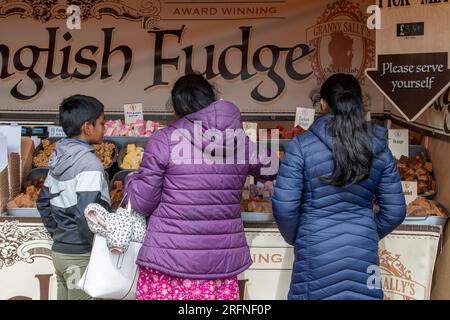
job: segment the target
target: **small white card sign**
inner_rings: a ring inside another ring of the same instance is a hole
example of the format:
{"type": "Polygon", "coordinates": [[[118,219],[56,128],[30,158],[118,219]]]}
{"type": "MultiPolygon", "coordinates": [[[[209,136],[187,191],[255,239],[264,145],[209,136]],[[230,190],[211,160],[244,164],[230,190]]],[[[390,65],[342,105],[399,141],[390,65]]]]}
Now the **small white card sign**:
{"type": "Polygon", "coordinates": [[[418,187],[417,181],[402,181],[402,186],[405,197],[406,203],[408,205],[416,199],[418,195],[418,190],[417,185],[418,187]]]}
{"type": "Polygon", "coordinates": [[[62,127],[58,126],[48,126],[48,132],[49,138],[62,138],[66,137],[66,134],[64,132],[62,127]]]}
{"type": "Polygon", "coordinates": [[[389,132],[389,147],[392,153],[395,158],[400,159],[401,156],[409,156],[409,130],[405,129],[390,129],[389,132]]]}
{"type": "Polygon", "coordinates": [[[245,132],[249,137],[252,142],[256,143],[257,141],[257,123],[251,122],[243,122],[243,128],[245,132]]]}
{"type": "Polygon", "coordinates": [[[128,124],[132,124],[144,119],[143,114],[143,107],[142,103],[138,103],[134,104],[125,104],[124,107],[125,123],[128,124]]]}
{"type": "Polygon", "coordinates": [[[15,125],[11,125],[9,126],[0,126],[0,134],[6,137],[7,141],[7,146],[8,154],[11,153],[16,153],[20,154],[21,152],[21,139],[22,127],[20,126],[15,125]]]}
{"type": "Polygon", "coordinates": [[[371,122],[372,120],[371,113],[372,112],[368,111],[365,116],[365,121],[367,122],[371,122]]]}
{"type": "Polygon", "coordinates": [[[295,122],[294,126],[299,126],[306,130],[310,129],[309,128],[313,123],[315,119],[315,109],[313,108],[307,108],[299,107],[296,109],[296,113],[295,122]]]}

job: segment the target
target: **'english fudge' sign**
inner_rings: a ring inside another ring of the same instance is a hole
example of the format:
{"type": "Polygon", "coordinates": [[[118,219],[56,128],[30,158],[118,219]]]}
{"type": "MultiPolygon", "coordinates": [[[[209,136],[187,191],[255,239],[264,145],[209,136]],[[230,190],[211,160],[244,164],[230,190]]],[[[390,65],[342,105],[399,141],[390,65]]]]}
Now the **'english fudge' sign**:
{"type": "Polygon", "coordinates": [[[337,72],[351,73],[362,83],[366,104],[375,112],[383,112],[383,99],[376,89],[365,81],[365,69],[374,65],[375,51],[375,31],[367,27],[367,7],[374,4],[372,0],[244,1],[195,1],[127,0],[77,1],[81,13],[80,30],[68,29],[66,11],[69,1],[29,1],[0,1],[0,113],[30,113],[57,113],[59,104],[64,97],[80,93],[94,96],[103,102],[107,113],[123,114],[123,104],[135,101],[142,102],[144,114],[171,114],[173,109],[166,107],[172,86],[177,78],[187,73],[200,72],[218,88],[221,96],[236,103],[241,111],[251,114],[264,114],[295,115],[296,106],[313,106],[316,90],[328,76],[337,72]]]}

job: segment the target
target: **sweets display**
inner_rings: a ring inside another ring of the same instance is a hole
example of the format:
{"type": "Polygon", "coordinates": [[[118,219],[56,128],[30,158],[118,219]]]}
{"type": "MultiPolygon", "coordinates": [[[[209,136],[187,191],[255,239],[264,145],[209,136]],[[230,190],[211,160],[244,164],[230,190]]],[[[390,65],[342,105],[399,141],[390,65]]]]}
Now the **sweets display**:
{"type": "Polygon", "coordinates": [[[33,162],[34,166],[39,167],[48,167],[48,161],[50,157],[51,153],[52,154],[56,147],[56,143],[51,143],[49,140],[45,139],[41,142],[43,149],[33,158],[33,162]]]}
{"type": "Polygon", "coordinates": [[[409,204],[407,208],[407,216],[412,217],[434,216],[447,217],[447,214],[442,207],[438,206],[436,202],[428,200],[423,197],[417,197],[414,201],[409,204]]]}
{"type": "Polygon", "coordinates": [[[127,147],[126,155],[124,157],[121,164],[121,168],[123,169],[134,170],[138,169],[141,163],[144,151],[144,148],[140,147],[138,147],[134,144],[128,144],[127,147]]]}
{"type": "Polygon", "coordinates": [[[123,182],[119,180],[120,181],[115,181],[112,189],[110,193],[111,207],[113,209],[117,209],[119,206],[123,198],[123,182]]]}
{"type": "Polygon", "coordinates": [[[272,201],[270,200],[251,200],[253,201],[249,201],[247,208],[248,208],[247,212],[264,213],[272,213],[272,201]]]}
{"type": "MultiPolygon", "coordinates": [[[[52,143],[47,138],[42,141],[42,149],[38,153],[33,159],[33,163],[35,167],[48,167],[48,162],[51,155],[56,147],[56,143],[52,143]]],[[[94,146],[96,156],[100,159],[104,167],[107,168],[111,165],[113,161],[113,157],[115,150],[115,144],[106,142],[94,146]]]]}
{"type": "MultiPolygon", "coordinates": [[[[435,201],[429,200],[423,197],[419,196],[412,202],[407,206],[407,210],[406,217],[425,217],[429,216],[448,217],[446,211],[439,205],[435,201]]],[[[380,208],[379,204],[375,200],[374,205],[374,213],[377,214],[380,212],[380,208]]]]}
{"type": "Polygon", "coordinates": [[[45,181],[45,176],[40,179],[35,179],[26,183],[25,186],[25,192],[22,193],[7,204],[7,209],[28,208],[36,208],[36,203],[37,199],[45,181]]]}
{"type": "Polygon", "coordinates": [[[397,164],[402,181],[418,181],[418,193],[422,194],[436,191],[436,183],[434,177],[432,176],[433,168],[432,163],[428,161],[426,154],[422,152],[418,154],[414,157],[410,157],[402,156],[397,162],[397,164]]]}
{"type": "Polygon", "coordinates": [[[274,190],[274,181],[269,181],[265,182],[258,182],[255,184],[249,186],[249,197],[243,197],[241,204],[241,211],[244,212],[267,213],[272,213],[272,197],[274,190]]]}
{"type": "Polygon", "coordinates": [[[114,159],[113,160],[113,156],[115,151],[115,144],[111,143],[104,142],[98,145],[94,145],[95,152],[96,156],[100,159],[102,163],[104,168],[108,168],[112,163],[114,159]]]}
{"type": "Polygon", "coordinates": [[[274,181],[267,181],[263,183],[263,182],[258,181],[255,185],[250,185],[250,199],[259,200],[269,200],[271,201],[274,190],[274,181]]]}
{"type": "Polygon", "coordinates": [[[140,137],[149,137],[156,131],[160,128],[159,122],[138,120],[136,123],[130,124],[126,124],[121,121],[123,120],[110,120],[105,123],[105,136],[117,136],[140,137]]]}
{"type": "MultiPolygon", "coordinates": [[[[279,125],[274,128],[279,130],[279,139],[291,139],[295,137],[300,134],[304,133],[306,130],[299,126],[297,126],[290,130],[286,130],[283,126],[279,125]]],[[[267,132],[266,136],[260,136],[260,139],[266,140],[267,139],[268,140],[272,138],[271,130],[274,130],[270,128],[267,132]]]]}

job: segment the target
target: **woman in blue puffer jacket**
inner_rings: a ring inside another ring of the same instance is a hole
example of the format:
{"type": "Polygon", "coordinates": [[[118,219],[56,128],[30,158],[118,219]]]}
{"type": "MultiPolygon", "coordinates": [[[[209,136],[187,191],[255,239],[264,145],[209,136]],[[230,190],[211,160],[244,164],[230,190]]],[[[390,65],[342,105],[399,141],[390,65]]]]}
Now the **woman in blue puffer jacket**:
{"type": "Polygon", "coordinates": [[[361,88],[354,76],[343,74],[335,74],[325,81],[321,89],[321,103],[323,111],[328,110],[328,114],[316,120],[309,130],[291,141],[288,147],[277,178],[273,201],[274,216],[283,237],[290,244],[294,245],[295,257],[288,299],[383,299],[383,293],[380,287],[378,249],[378,241],[395,229],[405,218],[406,206],[396,162],[388,148],[386,129],[365,122],[361,88]],[[374,216],[373,209],[374,198],[379,202],[380,212],[374,216]]]}

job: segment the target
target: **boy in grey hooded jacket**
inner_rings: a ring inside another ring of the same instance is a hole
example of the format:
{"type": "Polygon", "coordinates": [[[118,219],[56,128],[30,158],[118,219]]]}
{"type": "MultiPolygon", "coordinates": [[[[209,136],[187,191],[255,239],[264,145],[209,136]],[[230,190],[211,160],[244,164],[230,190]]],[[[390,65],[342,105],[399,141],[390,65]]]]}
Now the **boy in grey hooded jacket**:
{"type": "Polygon", "coordinates": [[[88,295],[75,286],[87,266],[92,248],[93,235],[84,216],[84,208],[91,203],[97,203],[109,209],[110,200],[107,181],[102,163],[96,156],[92,144],[101,143],[104,132],[104,106],[96,99],[91,97],[76,95],[64,100],[60,107],[60,121],[63,128],[68,137],[59,141],[55,150],[49,160],[49,173],[37,201],[37,207],[47,230],[53,239],[52,254],[58,282],[58,300],[91,299],[88,295]]]}

